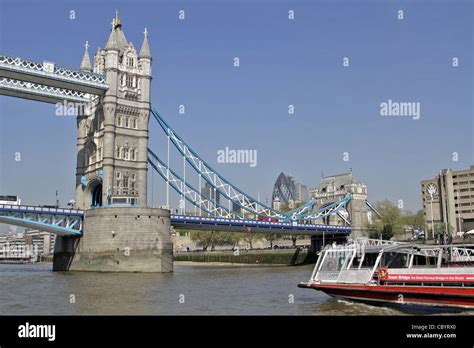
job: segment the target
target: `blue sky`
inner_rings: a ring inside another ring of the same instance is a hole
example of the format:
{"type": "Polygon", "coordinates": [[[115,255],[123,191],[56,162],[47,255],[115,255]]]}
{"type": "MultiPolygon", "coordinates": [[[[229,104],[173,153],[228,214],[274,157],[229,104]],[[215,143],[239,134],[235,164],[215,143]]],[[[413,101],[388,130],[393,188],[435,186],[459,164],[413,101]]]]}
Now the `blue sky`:
{"type": "MultiPolygon", "coordinates": [[[[474,164],[473,132],[473,6],[471,1],[146,1],[40,1],[0,0],[0,49],[2,53],[39,61],[48,60],[67,67],[79,68],[85,40],[89,41],[92,53],[106,43],[115,9],[119,10],[126,38],[139,50],[143,37],[143,29],[147,26],[153,58],[152,100],[154,105],[191,146],[222,174],[252,195],[270,198],[274,181],[281,170],[294,175],[298,181],[313,186],[317,185],[321,176],[346,172],[351,168],[356,177],[367,184],[370,201],[403,199],[406,209],[415,211],[421,208],[420,180],[433,177],[442,168],[462,169],[474,164]],[[421,119],[380,116],[380,103],[388,101],[419,102],[421,106],[421,119]],[[233,149],[257,149],[259,165],[217,163],[217,151],[226,147],[233,149]],[[186,115],[180,115],[177,108],[181,104],[186,105],[186,115]],[[350,67],[342,67],[342,57],[349,57],[350,67]],[[179,9],[185,10],[186,20],[178,20],[179,9]],[[240,68],[233,67],[233,57],[240,57],[240,68]],[[459,57],[459,67],[452,68],[452,57],[459,57]],[[295,114],[288,115],[288,104],[295,104],[295,114]],[[288,20],[289,9],[295,10],[295,20],[288,20]],[[404,10],[404,20],[397,20],[398,9],[404,10]],[[453,163],[452,152],[459,153],[459,160],[453,163]],[[343,161],[343,152],[349,152],[349,161],[343,161]],[[75,20],[69,17],[70,10],[75,10],[75,20]]],[[[54,204],[56,188],[63,203],[74,197],[76,123],[74,118],[55,116],[53,105],[0,96],[0,192],[20,195],[25,203],[54,204]],[[22,162],[14,162],[16,151],[22,154],[22,162]]],[[[165,144],[157,125],[151,123],[150,145],[162,154],[165,144]]],[[[154,175],[155,201],[163,204],[164,187],[154,175]]]]}

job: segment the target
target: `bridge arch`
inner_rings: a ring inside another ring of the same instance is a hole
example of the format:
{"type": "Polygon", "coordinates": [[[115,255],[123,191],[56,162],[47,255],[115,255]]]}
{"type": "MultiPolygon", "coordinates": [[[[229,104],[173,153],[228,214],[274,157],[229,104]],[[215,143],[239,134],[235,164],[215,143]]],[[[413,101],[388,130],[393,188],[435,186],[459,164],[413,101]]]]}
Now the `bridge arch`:
{"type": "Polygon", "coordinates": [[[89,197],[90,208],[91,207],[101,207],[103,204],[103,188],[102,181],[98,179],[93,179],[89,184],[87,188],[87,197],[89,197]]]}

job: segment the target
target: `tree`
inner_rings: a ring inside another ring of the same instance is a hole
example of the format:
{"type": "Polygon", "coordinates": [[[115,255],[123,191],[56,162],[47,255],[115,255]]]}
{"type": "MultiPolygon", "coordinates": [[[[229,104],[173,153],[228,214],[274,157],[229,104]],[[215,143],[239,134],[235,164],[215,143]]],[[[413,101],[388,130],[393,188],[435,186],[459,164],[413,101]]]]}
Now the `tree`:
{"type": "Polygon", "coordinates": [[[425,218],[423,210],[419,210],[416,214],[410,213],[402,216],[401,219],[403,223],[403,224],[408,225],[413,227],[413,229],[421,230],[425,230],[426,229],[426,225],[425,218]]]}
{"type": "Polygon", "coordinates": [[[203,248],[203,251],[207,251],[209,247],[214,250],[216,246],[230,245],[235,246],[240,240],[241,236],[238,234],[230,232],[201,231],[191,231],[190,236],[191,240],[195,242],[198,246],[203,248]]]}
{"type": "Polygon", "coordinates": [[[438,223],[434,225],[434,229],[435,235],[442,235],[446,233],[446,230],[450,235],[453,231],[453,229],[451,225],[443,222],[442,223],[438,223]],[[446,228],[447,226],[447,230],[446,228]]]}
{"type": "Polygon", "coordinates": [[[250,249],[253,249],[253,242],[260,240],[264,238],[264,235],[261,233],[257,233],[249,232],[245,234],[244,241],[248,243],[250,249]]]}
{"type": "Polygon", "coordinates": [[[270,242],[270,248],[273,249],[273,245],[274,241],[281,238],[281,235],[277,234],[266,234],[264,238],[265,238],[266,241],[270,242]]]}
{"type": "Polygon", "coordinates": [[[422,230],[426,230],[426,223],[424,214],[423,210],[419,210],[413,217],[413,224],[414,229],[422,230]]]}
{"type": "Polygon", "coordinates": [[[374,238],[382,237],[382,239],[390,240],[393,236],[399,234],[403,232],[403,219],[399,209],[396,205],[389,201],[385,200],[386,201],[378,202],[374,205],[381,216],[376,218],[374,222],[367,227],[372,230],[371,237],[374,238]]]}

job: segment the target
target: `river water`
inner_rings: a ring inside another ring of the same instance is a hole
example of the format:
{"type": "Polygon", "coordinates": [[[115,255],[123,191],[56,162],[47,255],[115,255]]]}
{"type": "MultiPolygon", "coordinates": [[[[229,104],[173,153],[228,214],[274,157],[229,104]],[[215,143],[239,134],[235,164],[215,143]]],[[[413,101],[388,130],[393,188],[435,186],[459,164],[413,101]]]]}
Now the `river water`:
{"type": "Polygon", "coordinates": [[[402,315],[403,313],[393,309],[378,307],[338,300],[316,291],[297,288],[297,282],[308,280],[313,266],[284,267],[188,266],[175,263],[175,271],[169,274],[52,272],[52,264],[0,264],[0,315],[213,315],[402,315]]]}

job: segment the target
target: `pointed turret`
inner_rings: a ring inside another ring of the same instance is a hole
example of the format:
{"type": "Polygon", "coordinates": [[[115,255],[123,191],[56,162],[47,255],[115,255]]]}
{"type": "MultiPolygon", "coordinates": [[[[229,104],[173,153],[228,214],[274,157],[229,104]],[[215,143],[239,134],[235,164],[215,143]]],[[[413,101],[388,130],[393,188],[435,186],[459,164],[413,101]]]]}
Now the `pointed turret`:
{"type": "Polygon", "coordinates": [[[148,33],[147,28],[145,28],[144,33],[144,40],[141,47],[139,55],[139,58],[147,58],[151,59],[152,58],[151,53],[149,46],[147,36],[148,38],[148,33]]]}
{"type": "Polygon", "coordinates": [[[114,50],[119,51],[118,40],[116,31],[113,29],[112,29],[105,47],[106,50],[114,50]]]}
{"type": "Polygon", "coordinates": [[[80,70],[84,71],[88,71],[90,72],[92,71],[92,67],[90,59],[88,50],[89,46],[88,41],[86,41],[85,46],[84,44],[85,50],[84,55],[80,66],[80,70]]]}

